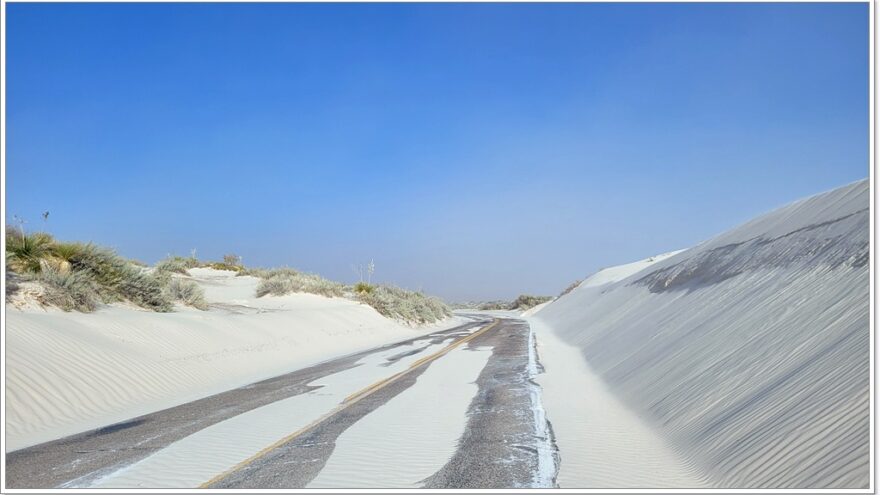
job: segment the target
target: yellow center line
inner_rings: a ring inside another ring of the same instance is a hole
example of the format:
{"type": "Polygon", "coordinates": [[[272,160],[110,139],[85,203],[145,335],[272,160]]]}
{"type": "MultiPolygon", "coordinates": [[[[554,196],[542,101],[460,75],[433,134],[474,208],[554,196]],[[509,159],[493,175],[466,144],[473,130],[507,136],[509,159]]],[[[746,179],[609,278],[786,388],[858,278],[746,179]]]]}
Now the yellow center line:
{"type": "Polygon", "coordinates": [[[420,359],[411,364],[408,368],[389,377],[379,381],[345,398],[339,405],[310,423],[259,451],[250,457],[201,484],[198,488],[206,488],[264,456],[284,444],[296,438],[337,413],[353,405],[362,399],[385,387],[421,366],[437,359],[448,353],[455,348],[474,339],[498,325],[501,320],[495,319],[492,323],[482,329],[454,342],[448,346],[435,353],[420,359]]]}

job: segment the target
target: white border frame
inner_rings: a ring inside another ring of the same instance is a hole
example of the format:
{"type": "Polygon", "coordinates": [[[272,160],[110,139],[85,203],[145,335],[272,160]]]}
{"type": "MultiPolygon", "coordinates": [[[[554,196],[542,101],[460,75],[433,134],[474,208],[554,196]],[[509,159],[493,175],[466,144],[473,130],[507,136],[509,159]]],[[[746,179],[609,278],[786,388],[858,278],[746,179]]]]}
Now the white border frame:
{"type": "MultiPolygon", "coordinates": [[[[223,493],[479,493],[714,493],[874,493],[876,472],[875,459],[875,401],[874,388],[876,373],[874,364],[875,346],[875,245],[877,240],[875,225],[875,143],[876,139],[875,112],[875,48],[876,44],[875,31],[876,12],[874,0],[735,0],[680,0],[676,1],[658,0],[610,0],[594,2],[578,0],[553,0],[553,3],[869,3],[869,130],[870,242],[870,355],[870,477],[868,489],[615,489],[467,489],[421,489],[415,490],[383,489],[223,489],[223,493]]],[[[0,87],[0,178],[3,200],[0,206],[0,221],[6,228],[6,203],[5,199],[6,173],[6,3],[184,3],[179,0],[153,0],[141,2],[137,0],[90,0],[83,2],[60,0],[0,0],[0,87]]],[[[6,451],[0,452],[0,493],[205,493],[205,489],[6,489],[6,451]]],[[[6,407],[6,362],[5,358],[6,340],[6,308],[4,303],[0,310],[2,333],[2,353],[0,357],[0,374],[4,387],[0,401],[4,418],[6,407]]],[[[394,0],[321,0],[322,3],[402,3],[394,0]]],[[[541,3],[534,0],[482,0],[477,3],[541,3]]],[[[189,0],[185,3],[250,3],[239,0],[189,0]]],[[[404,0],[408,3],[469,3],[455,0],[404,0]]],[[[283,0],[261,0],[253,3],[314,3],[283,0]]],[[[0,437],[5,446],[5,420],[0,423],[0,437]]],[[[5,253],[5,235],[0,242],[5,253]]],[[[0,283],[5,294],[5,276],[0,283]]]]}

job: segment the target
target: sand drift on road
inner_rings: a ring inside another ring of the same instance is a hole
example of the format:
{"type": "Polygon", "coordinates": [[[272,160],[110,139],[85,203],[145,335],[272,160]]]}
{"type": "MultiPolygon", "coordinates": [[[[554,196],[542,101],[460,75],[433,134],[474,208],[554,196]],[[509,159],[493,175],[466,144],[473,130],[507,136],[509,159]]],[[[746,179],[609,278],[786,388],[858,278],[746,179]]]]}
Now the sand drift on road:
{"type": "Polygon", "coordinates": [[[11,453],[7,465],[12,487],[121,488],[181,488],[458,487],[554,487],[558,457],[541,402],[540,387],[533,381],[541,371],[531,328],[520,320],[493,320],[474,315],[472,323],[330,361],[272,379],[141,417],[119,425],[59,440],[11,453]]]}
{"type": "Polygon", "coordinates": [[[91,314],[32,308],[7,311],[6,332],[7,356],[6,399],[6,448],[7,452],[126,420],[313,365],[318,362],[462,324],[456,317],[434,325],[411,328],[384,317],[370,307],[347,299],[304,294],[256,298],[258,278],[210,269],[192,268],[192,280],[204,287],[211,309],[207,312],[179,306],[174,313],[155,313],[122,306],[109,306],[91,314]]]}

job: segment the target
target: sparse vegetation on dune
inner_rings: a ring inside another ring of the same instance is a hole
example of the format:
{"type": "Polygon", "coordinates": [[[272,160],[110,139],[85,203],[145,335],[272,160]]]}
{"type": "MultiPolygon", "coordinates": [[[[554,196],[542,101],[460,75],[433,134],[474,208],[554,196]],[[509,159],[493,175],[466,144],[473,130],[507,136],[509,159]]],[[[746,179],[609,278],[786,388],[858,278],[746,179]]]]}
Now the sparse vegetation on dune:
{"type": "MultiPolygon", "coordinates": [[[[171,256],[158,262],[152,269],[122,257],[112,250],[89,243],[62,242],[45,233],[29,233],[13,228],[6,231],[7,297],[15,293],[22,283],[33,282],[39,286],[39,295],[33,298],[43,304],[55,306],[66,311],[92,312],[101,304],[126,301],[147,309],[159,312],[173,311],[175,301],[202,310],[208,309],[203,288],[195,281],[188,278],[190,269],[200,267],[235,271],[237,276],[253,276],[261,279],[256,287],[256,296],[281,296],[293,293],[307,293],[330,297],[345,297],[367,304],[384,316],[409,323],[431,323],[451,315],[451,309],[440,299],[388,285],[375,285],[363,280],[350,287],[314,274],[306,273],[290,268],[266,269],[244,267],[238,255],[226,254],[221,262],[199,261],[194,255],[189,257],[171,256]]],[[[374,267],[371,261],[366,273],[372,275],[374,267]]]]}
{"type": "Polygon", "coordinates": [[[66,310],[93,311],[100,302],[107,303],[121,301],[127,301],[150,310],[164,312],[173,309],[172,301],[163,293],[163,281],[108,249],[91,244],[60,242],[47,233],[27,233],[19,229],[6,229],[6,252],[7,270],[16,273],[21,281],[30,281],[38,284],[45,290],[40,302],[66,310]]]}
{"type": "Polygon", "coordinates": [[[63,272],[50,268],[41,271],[38,275],[34,275],[34,280],[38,281],[45,291],[40,297],[42,303],[54,306],[66,311],[76,310],[82,312],[90,312],[95,310],[100,302],[98,295],[98,288],[94,281],[85,273],[73,271],[63,272]]]}
{"type": "Polygon", "coordinates": [[[279,296],[297,292],[317,294],[329,297],[348,297],[371,306],[384,316],[408,323],[431,323],[450,316],[452,311],[442,300],[390,285],[375,285],[361,281],[352,286],[345,286],[339,283],[324,279],[318,275],[303,273],[291,268],[282,268],[271,270],[257,269],[253,270],[245,269],[242,273],[259,277],[263,279],[257,287],[257,297],[272,295],[279,296]]]}
{"type": "Polygon", "coordinates": [[[452,315],[451,310],[444,302],[437,298],[425,295],[420,292],[409,291],[398,287],[387,285],[372,286],[369,291],[356,292],[357,299],[371,306],[384,316],[410,323],[432,323],[452,315]]]}
{"type": "Polygon", "coordinates": [[[194,257],[171,256],[157,263],[156,270],[182,274],[189,275],[188,270],[192,268],[209,268],[217,270],[230,271],[234,271],[238,274],[243,274],[247,269],[242,265],[238,256],[233,254],[228,254],[223,256],[223,261],[201,261],[194,257]]]}
{"type": "Polygon", "coordinates": [[[475,309],[484,310],[509,310],[510,308],[511,302],[507,301],[486,301],[488,302],[478,303],[475,309]]]}
{"type": "Polygon", "coordinates": [[[144,308],[160,312],[167,312],[173,309],[172,303],[163,292],[163,280],[118,255],[110,249],[88,244],[84,244],[80,252],[70,260],[71,270],[86,274],[96,283],[101,300],[106,303],[122,301],[129,301],[144,308]]]}
{"type": "Polygon", "coordinates": [[[557,297],[561,297],[569,293],[578,287],[583,281],[584,280],[580,279],[574,282],[564,289],[557,297]]]}
{"type": "Polygon", "coordinates": [[[514,300],[509,309],[514,310],[526,310],[553,299],[551,296],[538,296],[523,294],[514,300]]]}
{"type": "Polygon", "coordinates": [[[523,311],[553,299],[551,296],[536,296],[523,294],[513,301],[502,301],[504,300],[482,302],[462,303],[458,306],[468,309],[476,309],[486,311],[523,311]]]}
{"type": "Polygon", "coordinates": [[[53,241],[52,237],[43,233],[36,233],[28,234],[18,228],[6,227],[6,249],[5,254],[7,267],[18,273],[39,273],[41,269],[41,261],[47,259],[52,255],[51,248],[53,241]]]}
{"type": "Polygon", "coordinates": [[[366,293],[367,294],[372,293],[375,287],[369,283],[360,281],[353,286],[353,289],[356,294],[362,294],[366,293]]]}
{"type": "Polygon", "coordinates": [[[264,273],[260,282],[257,287],[256,292],[257,297],[268,295],[280,296],[292,293],[309,293],[331,297],[344,295],[344,285],[328,280],[314,274],[302,273],[290,268],[280,268],[282,269],[269,270],[264,273]]]}
{"type": "Polygon", "coordinates": [[[204,290],[195,281],[173,276],[168,282],[164,289],[166,294],[171,300],[178,301],[186,305],[202,310],[208,309],[208,305],[204,296],[204,290]]]}
{"type": "Polygon", "coordinates": [[[185,275],[189,275],[188,269],[200,266],[200,264],[197,259],[177,256],[171,256],[155,264],[155,270],[159,273],[163,272],[172,273],[176,273],[185,275]]]}
{"type": "Polygon", "coordinates": [[[240,256],[233,254],[227,254],[223,256],[222,261],[215,261],[200,263],[199,267],[211,268],[216,270],[231,271],[237,272],[237,275],[241,275],[247,269],[242,265],[240,256]]]}
{"type": "Polygon", "coordinates": [[[252,276],[258,278],[267,278],[274,270],[257,267],[250,268],[248,267],[244,267],[236,273],[236,276],[252,276]]]}

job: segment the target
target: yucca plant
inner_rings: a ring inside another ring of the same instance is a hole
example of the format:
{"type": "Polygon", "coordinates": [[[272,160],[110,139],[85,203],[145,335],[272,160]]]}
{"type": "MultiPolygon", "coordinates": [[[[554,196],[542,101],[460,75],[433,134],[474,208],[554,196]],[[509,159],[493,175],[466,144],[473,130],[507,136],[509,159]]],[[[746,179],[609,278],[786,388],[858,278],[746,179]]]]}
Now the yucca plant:
{"type": "Polygon", "coordinates": [[[355,293],[359,294],[364,293],[370,293],[374,290],[374,286],[366,282],[361,281],[356,283],[353,288],[355,293]]]}
{"type": "Polygon", "coordinates": [[[90,248],[90,245],[76,242],[55,242],[50,249],[52,259],[47,262],[59,271],[63,273],[70,271],[73,262],[78,259],[86,255],[90,248]]]}
{"type": "Polygon", "coordinates": [[[5,255],[8,268],[19,273],[38,273],[42,270],[43,261],[51,257],[54,240],[49,234],[39,232],[29,234],[20,229],[8,227],[6,231],[6,248],[5,255]]]}

